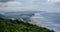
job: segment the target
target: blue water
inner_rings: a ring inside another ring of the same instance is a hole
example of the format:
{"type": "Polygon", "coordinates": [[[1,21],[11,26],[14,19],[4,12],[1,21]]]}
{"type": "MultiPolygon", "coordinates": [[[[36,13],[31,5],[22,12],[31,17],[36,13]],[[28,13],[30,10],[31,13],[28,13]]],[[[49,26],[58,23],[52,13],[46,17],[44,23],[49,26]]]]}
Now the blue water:
{"type": "Polygon", "coordinates": [[[41,27],[45,27],[55,31],[56,32],[60,32],[60,13],[37,13],[36,15],[36,12],[34,18],[33,16],[34,20],[39,24],[43,26],[41,27]]]}

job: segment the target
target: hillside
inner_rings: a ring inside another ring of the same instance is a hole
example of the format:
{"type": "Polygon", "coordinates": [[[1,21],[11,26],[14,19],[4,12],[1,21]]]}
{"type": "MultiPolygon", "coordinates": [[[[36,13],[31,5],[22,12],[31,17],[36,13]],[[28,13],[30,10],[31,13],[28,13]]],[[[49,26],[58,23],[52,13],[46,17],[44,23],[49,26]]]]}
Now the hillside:
{"type": "Polygon", "coordinates": [[[0,32],[55,32],[53,30],[49,30],[49,29],[43,27],[39,27],[35,25],[27,23],[25,23],[22,21],[15,20],[7,19],[0,18],[0,32]]]}

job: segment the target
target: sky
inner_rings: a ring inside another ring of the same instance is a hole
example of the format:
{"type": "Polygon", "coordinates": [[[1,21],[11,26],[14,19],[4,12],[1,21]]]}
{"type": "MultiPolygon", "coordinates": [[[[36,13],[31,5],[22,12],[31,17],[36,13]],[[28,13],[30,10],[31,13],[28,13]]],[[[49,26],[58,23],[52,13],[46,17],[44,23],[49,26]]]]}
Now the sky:
{"type": "Polygon", "coordinates": [[[60,0],[0,0],[0,11],[42,11],[55,12],[60,12],[60,0]]]}

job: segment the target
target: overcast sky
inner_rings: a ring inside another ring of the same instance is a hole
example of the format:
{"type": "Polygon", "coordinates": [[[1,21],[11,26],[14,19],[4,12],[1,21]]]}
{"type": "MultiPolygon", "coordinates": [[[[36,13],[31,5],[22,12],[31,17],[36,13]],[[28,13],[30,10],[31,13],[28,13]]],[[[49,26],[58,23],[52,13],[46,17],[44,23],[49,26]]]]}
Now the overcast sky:
{"type": "Polygon", "coordinates": [[[0,11],[42,11],[55,12],[60,12],[60,0],[0,0],[0,11]]]}

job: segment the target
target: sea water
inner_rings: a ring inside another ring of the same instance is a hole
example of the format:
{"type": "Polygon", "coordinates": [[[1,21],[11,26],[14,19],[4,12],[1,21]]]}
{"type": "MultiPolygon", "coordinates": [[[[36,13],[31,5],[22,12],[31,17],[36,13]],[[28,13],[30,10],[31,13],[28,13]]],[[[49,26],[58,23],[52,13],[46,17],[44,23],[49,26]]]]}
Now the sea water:
{"type": "Polygon", "coordinates": [[[55,31],[56,32],[60,32],[60,13],[35,13],[35,16],[33,16],[34,20],[39,24],[43,26],[41,27],[46,27],[47,28],[55,31]]]}

